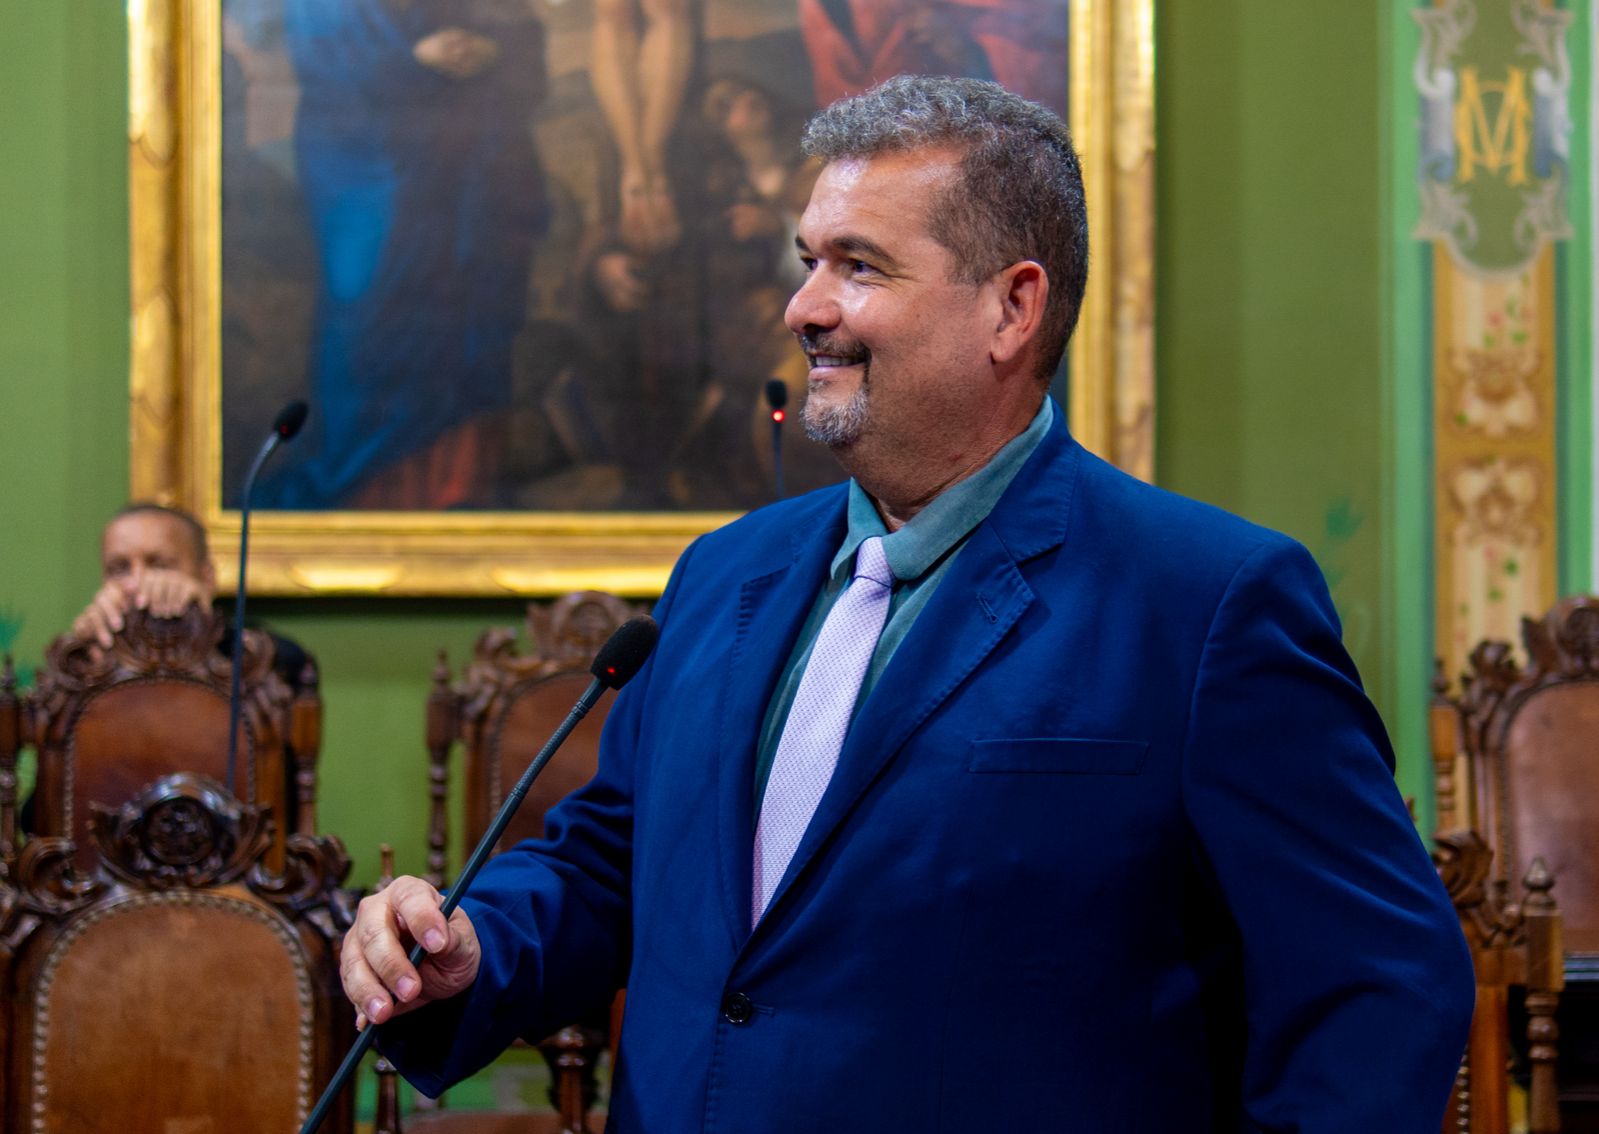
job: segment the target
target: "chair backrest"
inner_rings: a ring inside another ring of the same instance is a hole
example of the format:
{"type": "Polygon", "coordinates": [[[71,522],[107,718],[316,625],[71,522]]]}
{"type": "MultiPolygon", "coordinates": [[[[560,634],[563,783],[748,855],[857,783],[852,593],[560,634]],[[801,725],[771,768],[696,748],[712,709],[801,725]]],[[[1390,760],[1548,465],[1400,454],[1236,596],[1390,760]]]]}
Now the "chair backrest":
{"type": "Polygon", "coordinates": [[[1563,984],[1560,914],[1550,893],[1554,880],[1540,859],[1534,861],[1524,881],[1514,890],[1490,879],[1493,852],[1475,831],[1460,831],[1435,838],[1434,862],[1458,913],[1473,959],[1476,978],[1476,1001],[1469,1039],[1441,1129],[1443,1134],[1511,1134],[1517,1128],[1529,1134],[1557,1134],[1561,1125],[1556,1068],[1558,1060],[1556,1013],[1563,984]],[[1513,1053],[1523,1046],[1527,1068],[1524,1105],[1513,1104],[1511,1097],[1523,1088],[1512,1084],[1513,1053]],[[1527,1020],[1524,1037],[1512,1036],[1512,988],[1522,988],[1527,1020]],[[1524,1125],[1512,1118],[1524,1112],[1524,1125]]]}
{"type": "Polygon", "coordinates": [[[1522,621],[1528,666],[1518,665],[1507,643],[1483,641],[1471,653],[1460,696],[1451,699],[1440,688],[1433,704],[1433,739],[1440,831],[1470,829],[1478,832],[1493,852],[1490,881],[1505,887],[1518,884],[1538,858],[1553,876],[1564,922],[1565,946],[1570,953],[1599,955],[1599,783],[1599,598],[1579,596],[1562,600],[1542,618],[1522,621]]]}
{"type": "MultiPolygon", "coordinates": [[[[448,668],[441,659],[428,705],[428,736],[434,788],[433,813],[430,828],[430,871],[442,882],[447,826],[444,797],[449,755],[458,743],[464,760],[463,838],[465,848],[476,846],[533,756],[565,718],[590,681],[588,666],[611,632],[643,609],[604,592],[586,591],[563,596],[550,604],[529,604],[526,631],[530,650],[522,654],[513,631],[493,628],[480,636],[459,684],[450,686],[448,668]]],[[[578,726],[537,779],[496,848],[496,853],[523,839],[542,836],[546,811],[593,776],[598,764],[599,735],[612,698],[606,696],[578,726]]]]}
{"type": "MultiPolygon", "coordinates": [[[[339,991],[336,947],[353,911],[340,886],[350,862],[335,838],[290,837],[283,872],[265,867],[269,827],[263,807],[240,803],[214,781],[187,773],[162,778],[117,809],[96,806],[91,820],[93,869],[85,874],[72,868],[76,850],[68,839],[36,836],[22,848],[13,878],[0,884],[0,1052],[5,1130],[35,1134],[75,1134],[88,1129],[115,1129],[121,1134],[171,1134],[175,1131],[295,1130],[353,1038],[353,1019],[339,991]]],[[[330,1134],[349,1134],[354,1125],[349,1093],[326,1126],[330,1134]]]]}
{"type": "MultiPolygon", "coordinates": [[[[42,835],[72,838],[85,869],[94,854],[88,830],[90,803],[120,804],[163,775],[184,770],[226,781],[231,663],[220,647],[227,629],[222,615],[209,609],[194,608],[171,620],[133,611],[109,648],[65,634],[53,643],[24,709],[24,740],[33,744],[39,758],[34,803],[34,829],[42,835]]],[[[297,700],[272,668],[273,644],[264,632],[245,630],[241,668],[242,699],[234,789],[241,798],[270,806],[275,832],[268,862],[281,866],[286,834],[297,830],[309,835],[314,825],[314,758],[321,711],[313,686],[297,700]],[[302,804],[288,743],[293,730],[307,746],[311,785],[302,804]]]]}

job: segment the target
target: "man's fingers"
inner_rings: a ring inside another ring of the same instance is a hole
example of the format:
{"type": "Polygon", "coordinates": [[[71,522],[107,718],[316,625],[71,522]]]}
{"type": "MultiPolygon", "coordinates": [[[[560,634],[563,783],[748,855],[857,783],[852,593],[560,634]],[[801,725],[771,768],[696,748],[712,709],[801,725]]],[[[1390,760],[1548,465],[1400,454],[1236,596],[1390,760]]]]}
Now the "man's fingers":
{"type": "Polygon", "coordinates": [[[439,909],[442,899],[437,890],[420,879],[402,876],[380,892],[363,899],[341,952],[341,978],[347,996],[361,1014],[377,1025],[423,1002],[423,978],[407,956],[416,934],[430,953],[448,952],[453,938],[439,909]]]}
{"type": "Polygon", "coordinates": [[[205,590],[200,582],[181,572],[161,570],[149,572],[141,582],[137,598],[139,604],[158,617],[168,618],[181,616],[190,605],[197,605],[209,600],[205,590]]]}
{"type": "Polygon", "coordinates": [[[362,928],[359,922],[347,932],[340,959],[340,976],[346,995],[364,1017],[379,1023],[388,1016],[392,1003],[389,992],[378,975],[367,962],[362,950],[360,935],[362,928]]]}
{"type": "Polygon", "coordinates": [[[107,585],[100,590],[74,623],[74,632],[81,638],[94,640],[104,648],[110,648],[114,633],[122,628],[122,612],[124,597],[120,591],[107,585]]]}
{"type": "Polygon", "coordinates": [[[355,928],[363,962],[381,987],[372,987],[372,981],[362,982],[363,995],[353,1001],[380,1023],[384,1017],[384,1002],[390,994],[401,1001],[413,999],[420,987],[420,977],[408,960],[406,946],[392,923],[384,924],[373,920],[363,925],[360,921],[355,928]]]}
{"type": "Polygon", "coordinates": [[[382,892],[388,896],[397,922],[412,940],[420,942],[428,953],[436,954],[446,949],[451,941],[445,918],[439,910],[443,898],[438,891],[420,879],[405,877],[398,879],[382,892]]]}
{"type": "Polygon", "coordinates": [[[111,645],[112,633],[103,614],[97,606],[91,605],[80,614],[73,624],[74,635],[81,639],[91,639],[107,649],[111,645]]]}

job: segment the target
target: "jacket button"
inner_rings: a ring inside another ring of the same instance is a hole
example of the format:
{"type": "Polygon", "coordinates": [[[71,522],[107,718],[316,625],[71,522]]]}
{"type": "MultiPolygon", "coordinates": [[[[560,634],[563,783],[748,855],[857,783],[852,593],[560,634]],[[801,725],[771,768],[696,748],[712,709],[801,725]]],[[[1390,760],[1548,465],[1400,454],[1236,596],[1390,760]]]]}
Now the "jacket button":
{"type": "Polygon", "coordinates": [[[753,1004],[749,997],[742,993],[733,993],[725,997],[721,1006],[722,1015],[730,1023],[737,1025],[743,1025],[749,1022],[753,1015],[753,1004]]]}

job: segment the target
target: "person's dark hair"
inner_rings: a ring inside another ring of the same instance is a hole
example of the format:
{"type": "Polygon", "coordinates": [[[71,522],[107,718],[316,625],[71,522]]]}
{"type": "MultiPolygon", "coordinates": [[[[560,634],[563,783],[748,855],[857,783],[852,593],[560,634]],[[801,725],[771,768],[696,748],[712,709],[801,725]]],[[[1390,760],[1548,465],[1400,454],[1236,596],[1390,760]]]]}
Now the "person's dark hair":
{"type": "Polygon", "coordinates": [[[945,146],[963,149],[959,177],[930,204],[930,234],[953,253],[960,281],[975,284],[1018,261],[1035,260],[1045,269],[1051,287],[1040,331],[1041,378],[1052,376],[1076,323],[1086,286],[1088,259],[1088,225],[1080,165],[1066,126],[1054,113],[991,82],[976,79],[901,75],[860,94],[837,101],[811,118],[801,142],[806,155],[826,162],[945,146]]]}
{"type": "Polygon", "coordinates": [[[209,561],[209,553],[207,533],[200,521],[190,513],[184,510],[151,502],[134,502],[120,509],[111,519],[108,524],[127,516],[143,514],[156,514],[168,516],[178,521],[189,534],[197,562],[202,566],[209,561]]]}

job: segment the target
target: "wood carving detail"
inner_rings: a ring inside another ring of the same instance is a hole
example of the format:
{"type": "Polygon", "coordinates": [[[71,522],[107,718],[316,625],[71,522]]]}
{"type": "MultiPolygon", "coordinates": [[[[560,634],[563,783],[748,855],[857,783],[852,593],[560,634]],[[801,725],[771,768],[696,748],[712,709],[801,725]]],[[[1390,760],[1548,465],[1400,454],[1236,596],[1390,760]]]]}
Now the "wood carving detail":
{"type": "Polygon", "coordinates": [[[17,863],[15,886],[0,881],[0,956],[10,956],[44,918],[59,919],[91,903],[117,880],[146,890],[203,889],[243,881],[250,890],[273,905],[306,916],[330,941],[341,935],[353,921],[354,896],[341,888],[352,866],[342,842],[334,836],[290,836],[282,873],[272,872],[261,862],[272,838],[272,823],[265,807],[240,802],[212,779],[190,773],[179,773],[158,779],[136,798],[114,809],[94,804],[90,824],[104,872],[88,876],[74,866],[75,844],[68,838],[34,837],[24,847],[17,863]]]}
{"type": "Polygon", "coordinates": [[[1542,619],[1523,618],[1522,634],[1535,682],[1547,677],[1578,678],[1599,678],[1599,599],[1576,595],[1559,603],[1542,619]]]}
{"type": "MultiPolygon", "coordinates": [[[[88,690],[114,683],[156,677],[186,679],[224,691],[229,686],[231,661],[220,649],[227,626],[220,612],[192,607],[178,618],[157,618],[143,611],[130,612],[126,629],[114,636],[111,648],[67,634],[51,643],[31,703],[35,741],[58,741],[72,728],[72,714],[66,710],[88,690]]],[[[289,690],[272,670],[273,648],[270,638],[261,631],[245,629],[242,647],[241,681],[252,694],[244,709],[260,726],[276,728],[272,723],[282,719],[290,700],[289,690]]]]}
{"type": "MultiPolygon", "coordinates": [[[[1519,942],[1525,922],[1521,904],[1510,899],[1508,885],[1502,880],[1489,880],[1493,851],[1476,831],[1465,830],[1435,836],[1434,864],[1472,944],[1490,948],[1509,946],[1519,942]]],[[[1540,861],[1536,865],[1545,880],[1548,876],[1540,861]]]]}
{"type": "Polygon", "coordinates": [[[559,672],[585,668],[611,634],[631,617],[646,612],[647,604],[633,604],[605,592],[586,591],[569,594],[548,604],[529,603],[525,631],[531,652],[523,656],[519,651],[516,631],[504,627],[487,630],[479,637],[459,687],[461,720],[479,723],[491,703],[510,692],[515,686],[559,672]]]}
{"type": "Polygon", "coordinates": [[[139,796],[114,809],[91,803],[90,827],[106,866],[115,876],[159,889],[178,887],[200,888],[239,880],[271,843],[271,822],[263,806],[241,803],[212,779],[181,773],[158,780],[139,796]]]}
{"type": "Polygon", "coordinates": [[[106,888],[105,880],[83,875],[76,870],[73,861],[75,846],[69,838],[34,837],[24,846],[17,863],[15,885],[0,882],[0,956],[9,960],[44,919],[60,919],[93,902],[106,888]]]}
{"type": "Polygon", "coordinates": [[[248,881],[251,890],[274,905],[294,910],[309,919],[329,940],[341,937],[354,921],[356,897],[341,886],[351,871],[351,860],[341,840],[332,835],[291,835],[287,841],[283,874],[273,874],[259,864],[252,868],[248,881]]]}

